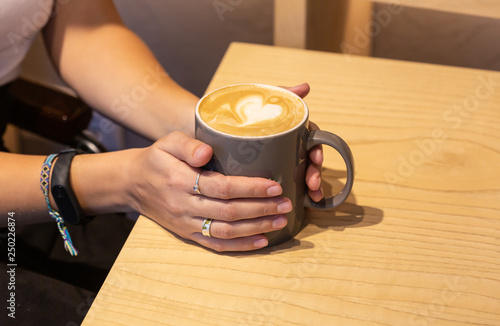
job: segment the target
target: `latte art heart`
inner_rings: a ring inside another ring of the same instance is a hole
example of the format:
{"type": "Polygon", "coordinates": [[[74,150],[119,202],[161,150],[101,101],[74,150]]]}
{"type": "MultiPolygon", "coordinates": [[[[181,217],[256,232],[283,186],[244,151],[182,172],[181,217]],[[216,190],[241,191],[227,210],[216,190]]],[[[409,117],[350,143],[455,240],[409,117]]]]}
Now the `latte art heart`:
{"type": "Polygon", "coordinates": [[[278,118],[282,113],[283,109],[280,105],[274,104],[264,104],[264,100],[262,96],[253,95],[242,99],[237,103],[235,110],[239,117],[243,123],[238,126],[244,126],[251,125],[256,123],[274,119],[278,118]]]}
{"type": "Polygon", "coordinates": [[[303,102],[295,95],[283,89],[273,87],[273,88],[264,87],[256,85],[235,85],[217,91],[209,95],[202,100],[198,107],[198,112],[202,120],[211,127],[219,131],[232,135],[250,137],[258,137],[277,134],[289,130],[296,126],[304,119],[305,111],[303,102]]]}

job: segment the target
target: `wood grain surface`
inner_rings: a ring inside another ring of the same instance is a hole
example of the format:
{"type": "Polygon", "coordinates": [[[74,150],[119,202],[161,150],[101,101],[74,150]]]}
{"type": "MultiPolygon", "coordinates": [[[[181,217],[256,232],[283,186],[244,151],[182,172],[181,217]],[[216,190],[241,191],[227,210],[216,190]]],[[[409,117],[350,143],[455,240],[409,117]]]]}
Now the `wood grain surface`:
{"type": "MultiPolygon", "coordinates": [[[[84,325],[500,325],[500,73],[495,72],[247,44],[233,43],[229,49],[213,79],[210,89],[233,83],[254,82],[289,86],[305,82],[311,84],[311,92],[306,98],[312,121],[344,138],[351,147],[356,164],[356,177],[352,193],[346,203],[333,211],[311,211],[309,224],[296,238],[278,246],[250,253],[217,254],[180,239],[144,217],[140,218],[85,319],[84,325]]],[[[340,156],[326,148],[323,181],[326,192],[336,192],[341,188],[345,171],[340,156]]]]}

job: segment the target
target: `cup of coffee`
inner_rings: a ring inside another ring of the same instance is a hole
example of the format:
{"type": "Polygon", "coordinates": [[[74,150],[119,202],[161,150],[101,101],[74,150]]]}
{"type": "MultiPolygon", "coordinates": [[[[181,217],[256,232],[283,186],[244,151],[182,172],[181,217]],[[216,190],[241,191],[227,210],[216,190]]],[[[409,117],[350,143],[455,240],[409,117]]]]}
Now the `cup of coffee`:
{"type": "Polygon", "coordinates": [[[223,87],[208,93],[198,101],[195,116],[195,138],[213,147],[213,158],[204,168],[228,175],[269,178],[280,183],[283,189],[283,195],[292,201],[293,211],[287,214],[288,224],[284,229],[268,233],[269,245],[275,245],[294,237],[302,229],[304,222],[305,208],[330,209],[339,205],[347,199],[352,188],[354,177],[354,164],[351,152],[344,140],[332,133],[320,130],[312,131],[308,129],[309,119],[308,107],[301,97],[280,87],[258,84],[239,84],[223,87]],[[308,164],[308,150],[319,144],[331,146],[340,153],[346,164],[347,180],[342,190],[336,195],[324,198],[315,203],[308,195],[305,175],[308,164]]]}

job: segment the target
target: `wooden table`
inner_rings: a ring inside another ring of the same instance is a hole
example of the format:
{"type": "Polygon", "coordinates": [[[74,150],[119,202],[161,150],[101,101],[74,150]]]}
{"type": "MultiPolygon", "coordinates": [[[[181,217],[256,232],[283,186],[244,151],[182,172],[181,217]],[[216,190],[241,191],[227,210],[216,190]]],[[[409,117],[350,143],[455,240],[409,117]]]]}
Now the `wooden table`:
{"type": "MultiPolygon", "coordinates": [[[[218,254],[179,239],[146,218],[140,217],[137,223],[85,319],[83,325],[500,325],[500,73],[416,63],[235,43],[228,50],[209,88],[240,82],[255,82],[279,85],[293,85],[308,81],[312,89],[306,100],[311,109],[311,120],[343,137],[350,145],[356,162],[356,178],[353,191],[347,202],[335,211],[309,213],[311,222],[295,239],[281,245],[251,253],[218,254]]],[[[344,169],[340,156],[327,149],[323,178],[326,191],[336,191],[341,185],[344,169]]]]}

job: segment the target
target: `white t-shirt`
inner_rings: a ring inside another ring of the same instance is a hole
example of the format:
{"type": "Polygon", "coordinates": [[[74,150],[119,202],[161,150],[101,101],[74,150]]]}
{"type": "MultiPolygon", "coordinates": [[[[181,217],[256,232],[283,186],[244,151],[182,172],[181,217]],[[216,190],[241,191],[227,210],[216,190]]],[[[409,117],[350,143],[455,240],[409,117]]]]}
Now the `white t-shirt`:
{"type": "Polygon", "coordinates": [[[6,84],[20,75],[21,63],[38,32],[44,27],[52,14],[54,0],[1,0],[0,11],[0,85],[6,84]]]}

